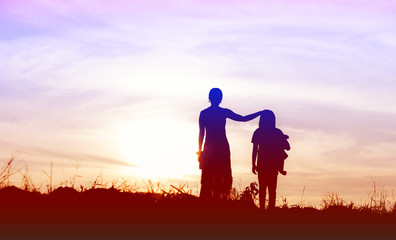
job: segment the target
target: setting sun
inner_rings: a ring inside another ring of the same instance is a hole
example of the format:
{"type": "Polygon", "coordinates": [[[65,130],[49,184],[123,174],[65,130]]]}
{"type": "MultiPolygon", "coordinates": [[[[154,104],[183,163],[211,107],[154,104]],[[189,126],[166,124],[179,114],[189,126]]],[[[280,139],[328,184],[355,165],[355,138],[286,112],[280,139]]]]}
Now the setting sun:
{"type": "Polygon", "coordinates": [[[196,155],[197,127],[192,124],[170,116],[157,116],[155,115],[148,118],[121,123],[118,125],[114,135],[114,142],[118,147],[121,154],[125,161],[133,165],[129,171],[132,176],[134,176],[157,180],[163,178],[182,178],[186,175],[190,175],[199,174],[198,164],[196,155]]]}

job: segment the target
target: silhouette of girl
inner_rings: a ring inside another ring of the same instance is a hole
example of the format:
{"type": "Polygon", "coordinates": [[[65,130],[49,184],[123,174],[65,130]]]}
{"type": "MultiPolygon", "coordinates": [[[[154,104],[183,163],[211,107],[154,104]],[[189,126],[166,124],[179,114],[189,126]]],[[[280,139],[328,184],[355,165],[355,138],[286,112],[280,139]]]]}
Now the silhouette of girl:
{"type": "Polygon", "coordinates": [[[209,98],[211,106],[201,111],[199,118],[199,150],[198,152],[200,164],[201,170],[202,168],[200,197],[205,198],[221,199],[228,198],[232,184],[232,176],[229,144],[226,135],[225,127],[227,118],[237,121],[245,122],[253,119],[259,116],[261,112],[254,113],[246,116],[239,115],[228,109],[219,107],[222,99],[222,91],[218,88],[212,88],[209,93],[209,98]],[[204,139],[205,137],[204,152],[202,149],[204,139]]]}
{"type": "Polygon", "coordinates": [[[282,132],[279,128],[276,128],[276,121],[275,114],[270,110],[263,110],[259,122],[259,128],[254,133],[252,139],[253,146],[252,157],[252,171],[254,174],[258,173],[259,187],[259,200],[261,209],[265,209],[265,203],[267,188],[268,190],[269,201],[268,208],[275,208],[277,182],[278,172],[286,176],[286,171],[284,171],[284,160],[288,157],[284,150],[290,150],[290,145],[287,140],[289,137],[282,132]]]}

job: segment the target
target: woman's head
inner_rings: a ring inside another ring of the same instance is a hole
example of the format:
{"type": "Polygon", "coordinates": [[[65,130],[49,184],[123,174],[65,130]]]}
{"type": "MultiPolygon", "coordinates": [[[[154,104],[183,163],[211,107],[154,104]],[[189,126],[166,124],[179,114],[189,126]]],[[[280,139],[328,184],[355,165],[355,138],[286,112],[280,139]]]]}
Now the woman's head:
{"type": "Polygon", "coordinates": [[[209,93],[209,99],[212,105],[218,106],[221,103],[223,95],[222,96],[222,91],[218,88],[212,88],[209,93]]]}
{"type": "Polygon", "coordinates": [[[259,122],[259,127],[268,128],[275,128],[276,124],[276,119],[274,113],[270,110],[264,110],[261,114],[259,122]]]}

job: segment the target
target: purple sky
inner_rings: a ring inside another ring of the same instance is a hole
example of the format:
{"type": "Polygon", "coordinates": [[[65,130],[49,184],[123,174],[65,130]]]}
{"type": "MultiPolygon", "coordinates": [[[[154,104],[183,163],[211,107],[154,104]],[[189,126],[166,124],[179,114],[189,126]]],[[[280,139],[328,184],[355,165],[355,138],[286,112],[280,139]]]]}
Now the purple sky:
{"type": "MultiPolygon", "coordinates": [[[[278,127],[290,136],[291,149],[286,164],[289,175],[279,178],[278,195],[286,196],[293,202],[299,201],[304,187],[306,202],[318,203],[325,192],[334,191],[349,200],[366,200],[373,181],[391,191],[396,188],[396,96],[396,3],[392,1],[267,1],[266,1],[89,1],[0,1],[0,145],[0,160],[4,163],[16,152],[21,165],[25,161],[36,184],[45,186],[47,180],[42,171],[48,171],[51,160],[59,183],[70,177],[79,163],[79,182],[92,182],[101,170],[109,180],[126,177],[141,184],[146,179],[161,180],[164,184],[174,181],[188,182],[192,186],[198,186],[199,174],[196,158],[199,111],[208,106],[207,94],[211,87],[220,87],[224,94],[222,106],[241,114],[245,114],[264,109],[272,109],[277,116],[278,127]]],[[[227,134],[231,145],[234,185],[242,188],[257,177],[250,173],[251,136],[258,124],[256,119],[246,124],[227,122],[227,134]]]]}

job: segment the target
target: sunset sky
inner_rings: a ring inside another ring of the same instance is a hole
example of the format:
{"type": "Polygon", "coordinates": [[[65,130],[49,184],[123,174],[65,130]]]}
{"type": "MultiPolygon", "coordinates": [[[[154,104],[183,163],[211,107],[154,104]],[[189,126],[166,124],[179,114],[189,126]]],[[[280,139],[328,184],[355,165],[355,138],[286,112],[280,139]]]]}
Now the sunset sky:
{"type": "MultiPolygon", "coordinates": [[[[265,109],[272,109],[277,117],[277,126],[290,136],[291,150],[285,164],[288,175],[278,178],[278,199],[283,195],[293,204],[303,200],[317,204],[325,192],[338,192],[345,200],[365,201],[373,182],[393,192],[396,187],[396,1],[390,0],[318,0],[183,0],[178,1],[130,0],[67,0],[0,0],[0,166],[4,165],[12,155],[16,155],[16,167],[27,165],[33,181],[44,188],[49,179],[43,171],[48,172],[52,161],[54,166],[54,178],[58,184],[78,174],[78,183],[90,184],[101,171],[107,181],[124,178],[143,186],[148,179],[168,185],[172,183],[187,183],[197,192],[200,175],[196,154],[198,146],[198,117],[201,110],[209,106],[208,93],[212,87],[221,87],[224,96],[221,106],[243,115],[265,109]]],[[[231,149],[234,186],[242,189],[257,178],[251,172],[251,137],[258,124],[257,119],[246,123],[227,121],[227,134],[231,149]]]]}

